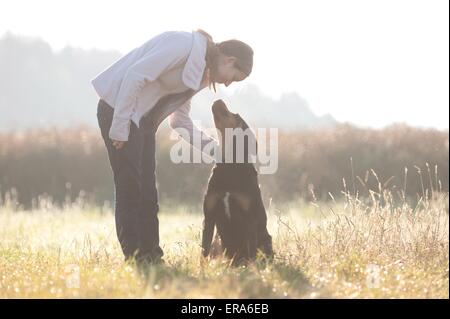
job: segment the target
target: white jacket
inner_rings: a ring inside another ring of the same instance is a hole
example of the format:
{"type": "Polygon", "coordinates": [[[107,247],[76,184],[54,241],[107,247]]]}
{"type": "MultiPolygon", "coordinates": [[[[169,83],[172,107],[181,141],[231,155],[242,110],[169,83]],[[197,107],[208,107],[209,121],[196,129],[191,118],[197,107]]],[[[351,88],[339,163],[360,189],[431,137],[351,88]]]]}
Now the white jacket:
{"type": "MultiPolygon", "coordinates": [[[[142,117],[150,111],[161,97],[169,94],[182,92],[191,89],[197,92],[204,88],[201,84],[206,64],[205,59],[207,44],[207,39],[200,32],[192,32],[169,31],[152,38],[141,46],[136,48],[110,66],[90,81],[99,96],[114,108],[114,116],[109,135],[112,140],[127,141],[132,120],[139,128],[139,123],[142,117]]],[[[211,141],[216,144],[218,143],[196,127],[189,116],[190,108],[190,99],[179,105],[171,106],[175,111],[170,115],[169,122],[172,128],[180,127],[187,129],[190,134],[190,143],[194,141],[193,134],[202,134],[202,147],[211,141]]]]}

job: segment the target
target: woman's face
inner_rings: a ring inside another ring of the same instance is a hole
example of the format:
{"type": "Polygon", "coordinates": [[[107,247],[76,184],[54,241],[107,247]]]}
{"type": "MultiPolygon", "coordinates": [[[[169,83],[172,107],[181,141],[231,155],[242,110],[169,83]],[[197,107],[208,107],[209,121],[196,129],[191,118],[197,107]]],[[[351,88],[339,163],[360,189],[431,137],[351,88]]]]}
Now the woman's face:
{"type": "Polygon", "coordinates": [[[215,82],[223,84],[227,87],[232,83],[238,81],[242,81],[248,76],[233,65],[237,58],[223,55],[220,55],[215,82]]]}

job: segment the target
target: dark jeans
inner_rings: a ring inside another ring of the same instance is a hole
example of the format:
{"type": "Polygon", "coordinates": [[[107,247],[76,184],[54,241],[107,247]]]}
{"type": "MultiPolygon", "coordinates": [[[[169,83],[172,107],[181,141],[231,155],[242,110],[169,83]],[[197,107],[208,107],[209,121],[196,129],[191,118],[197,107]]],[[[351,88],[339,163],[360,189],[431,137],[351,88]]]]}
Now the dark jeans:
{"type": "Polygon", "coordinates": [[[98,105],[97,116],[102,136],[106,146],[111,167],[113,172],[115,189],[115,218],[117,235],[126,260],[135,257],[139,261],[153,262],[158,260],[163,256],[163,252],[159,245],[159,223],[157,215],[159,209],[155,175],[155,136],[156,130],[140,127],[138,128],[131,120],[130,132],[128,140],[121,149],[116,149],[112,144],[109,134],[114,112],[113,108],[100,98],[98,105]]]}

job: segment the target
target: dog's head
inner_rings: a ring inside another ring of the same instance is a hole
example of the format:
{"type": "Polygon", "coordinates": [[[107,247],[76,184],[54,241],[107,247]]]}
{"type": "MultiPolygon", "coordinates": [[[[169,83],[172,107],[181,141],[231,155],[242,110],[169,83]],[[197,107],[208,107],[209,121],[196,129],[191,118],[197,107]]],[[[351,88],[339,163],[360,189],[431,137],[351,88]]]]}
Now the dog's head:
{"type": "Polygon", "coordinates": [[[227,147],[227,141],[232,142],[232,146],[228,146],[233,148],[233,162],[236,163],[236,156],[237,152],[242,152],[243,156],[244,162],[248,162],[249,155],[253,156],[257,156],[257,141],[255,135],[248,125],[239,114],[230,112],[223,100],[216,100],[212,106],[212,110],[214,121],[216,128],[219,132],[222,151],[222,154],[225,154],[225,148],[227,147]],[[227,139],[226,134],[232,130],[228,130],[232,128],[233,134],[232,139],[227,139]],[[236,139],[242,139],[243,144],[238,143],[236,139]]]}

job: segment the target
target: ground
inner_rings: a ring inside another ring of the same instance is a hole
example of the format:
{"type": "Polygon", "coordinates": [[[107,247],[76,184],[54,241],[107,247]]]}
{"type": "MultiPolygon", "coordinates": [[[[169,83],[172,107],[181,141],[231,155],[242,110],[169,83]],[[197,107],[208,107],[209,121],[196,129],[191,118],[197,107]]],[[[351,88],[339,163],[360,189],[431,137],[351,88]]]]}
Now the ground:
{"type": "Polygon", "coordinates": [[[153,267],[144,272],[139,270],[131,263],[125,263],[116,237],[112,210],[107,207],[90,207],[84,204],[73,203],[61,209],[43,203],[32,211],[22,211],[4,204],[0,210],[0,298],[256,298],[449,298],[448,194],[434,194],[434,199],[419,202],[418,206],[410,207],[406,204],[394,206],[381,200],[384,195],[363,200],[349,197],[344,202],[316,203],[295,202],[278,205],[272,202],[268,209],[269,231],[273,236],[276,258],[270,264],[261,259],[246,267],[232,268],[226,259],[201,260],[200,253],[202,214],[198,207],[162,204],[160,213],[161,243],[165,253],[165,264],[153,267]]]}

